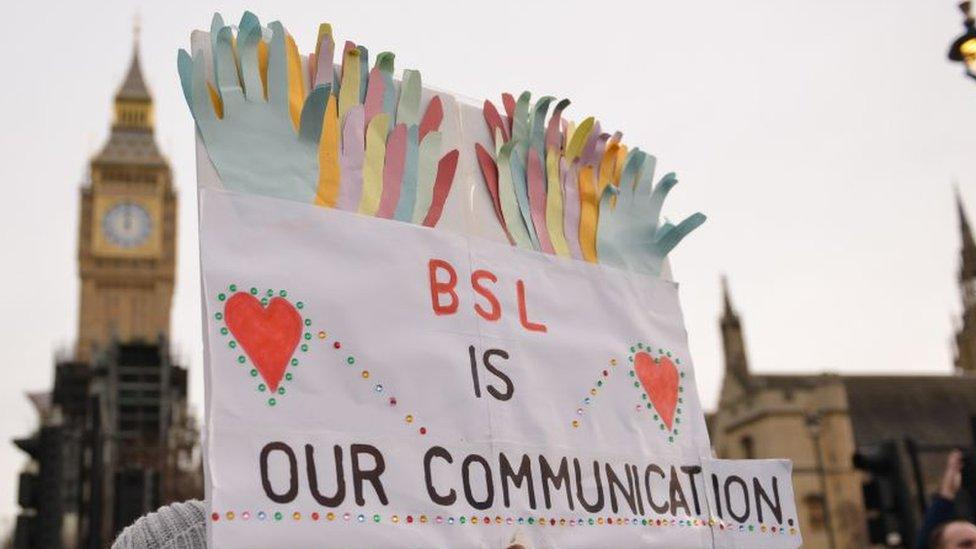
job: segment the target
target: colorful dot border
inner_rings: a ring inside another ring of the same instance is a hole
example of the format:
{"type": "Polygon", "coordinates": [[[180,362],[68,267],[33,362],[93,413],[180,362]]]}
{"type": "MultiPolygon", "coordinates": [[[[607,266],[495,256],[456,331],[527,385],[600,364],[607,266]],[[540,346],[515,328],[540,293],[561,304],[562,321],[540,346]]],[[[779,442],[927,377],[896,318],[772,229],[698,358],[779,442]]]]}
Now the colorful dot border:
{"type": "MultiPolygon", "coordinates": [[[[291,382],[296,377],[291,370],[299,366],[300,361],[297,357],[298,352],[304,353],[309,350],[308,341],[312,339],[311,330],[312,320],[300,314],[305,305],[302,301],[292,302],[288,298],[289,292],[284,289],[275,290],[269,288],[260,292],[256,286],[251,286],[248,291],[241,290],[236,283],[231,283],[223,290],[217,293],[216,298],[221,305],[213,317],[217,324],[219,335],[229,338],[226,346],[237,352],[240,346],[227,326],[225,320],[225,302],[233,295],[240,293],[245,293],[259,299],[262,307],[267,307],[271,299],[280,298],[288,300],[298,311],[302,322],[303,332],[301,342],[296,351],[289,360],[283,378],[283,382],[291,382]]],[[[277,389],[265,402],[270,407],[275,407],[278,403],[278,399],[286,395],[287,389],[280,383],[277,389]]],[[[248,365],[250,358],[241,346],[235,362],[244,368],[248,365]]],[[[267,392],[268,388],[263,381],[259,380],[256,386],[257,391],[261,393],[267,392]]],[[[259,378],[260,374],[253,364],[249,373],[252,378],[259,378]]]]}
{"type": "MultiPolygon", "coordinates": [[[[386,406],[392,410],[398,410],[399,402],[394,391],[389,391],[387,386],[372,372],[368,368],[361,365],[357,366],[358,360],[354,354],[349,354],[340,362],[348,368],[359,370],[359,378],[370,385],[370,391],[374,394],[385,399],[386,406]]],[[[402,418],[402,423],[412,429],[416,428],[415,434],[423,436],[428,434],[428,429],[414,412],[407,411],[402,418]]],[[[332,349],[337,352],[344,350],[343,344],[337,339],[332,342],[332,349]]],[[[318,335],[319,339],[326,340],[328,335],[326,331],[320,331],[318,335]]]]}
{"type": "MultiPolygon", "coordinates": [[[[637,378],[636,372],[633,367],[634,357],[638,352],[654,353],[653,346],[642,342],[637,342],[629,348],[628,360],[630,364],[628,374],[633,380],[633,386],[638,392],[640,398],[634,408],[636,413],[640,413],[646,409],[654,412],[653,417],[660,431],[664,432],[669,443],[674,443],[680,432],[678,427],[681,423],[683,410],[686,373],[680,368],[681,360],[675,357],[674,362],[679,373],[679,393],[672,428],[668,429],[660,418],[660,414],[655,409],[645,389],[637,378]]],[[[594,383],[592,383],[585,397],[579,401],[569,426],[575,429],[581,426],[588,409],[608,381],[618,365],[617,358],[611,358],[608,363],[610,367],[604,367],[594,383]]],[[[658,347],[656,361],[662,356],[672,357],[672,352],[658,347]]]]}
{"type": "MultiPolygon", "coordinates": [[[[300,315],[305,306],[301,300],[293,303],[302,319],[303,333],[297,350],[289,360],[283,380],[289,382],[296,378],[290,370],[302,364],[296,354],[308,352],[312,349],[311,345],[315,339],[323,343],[329,343],[329,333],[323,329],[316,330],[311,319],[300,315]]],[[[375,394],[384,398],[389,409],[397,409],[399,402],[397,398],[369,369],[359,366],[359,378],[371,385],[370,390],[375,394]]],[[[266,308],[271,299],[277,297],[287,299],[289,294],[287,290],[281,289],[276,292],[272,289],[259,290],[256,286],[251,286],[246,293],[260,299],[261,305],[266,308]]],[[[229,337],[228,348],[237,351],[240,345],[233,337],[225,322],[225,312],[221,306],[219,311],[215,312],[213,317],[217,324],[219,335],[229,337]]],[[[402,418],[403,424],[415,430],[418,435],[423,436],[429,433],[428,427],[421,422],[416,413],[407,411],[402,418]]],[[[242,292],[236,283],[231,283],[215,297],[221,305],[234,294],[242,292]]],[[[280,384],[275,395],[271,395],[266,402],[269,407],[277,406],[279,398],[288,392],[280,384]]],[[[347,354],[342,363],[352,368],[357,366],[357,360],[354,354],[347,354]]],[[[249,358],[242,347],[236,359],[237,364],[248,365],[249,358]]],[[[343,351],[343,345],[339,339],[332,339],[331,346],[335,352],[343,351]]],[[[266,385],[259,380],[256,387],[259,392],[267,391],[266,385]]],[[[252,366],[249,374],[256,379],[261,374],[252,366]]]]}
{"type": "Polygon", "coordinates": [[[587,396],[578,401],[578,406],[574,413],[573,418],[570,422],[571,427],[575,429],[581,426],[588,409],[599,394],[600,390],[604,387],[618,364],[617,359],[611,358],[608,362],[607,366],[601,369],[601,373],[591,385],[587,392],[587,396]]]}
{"type": "Polygon", "coordinates": [[[291,512],[261,510],[254,512],[246,510],[240,512],[232,511],[212,512],[210,518],[213,523],[226,522],[283,523],[307,522],[364,524],[423,525],[466,525],[501,526],[526,525],[544,527],[630,526],[651,527],[677,527],[716,528],[722,531],[779,535],[796,535],[800,532],[791,518],[787,525],[747,524],[737,524],[717,518],[704,519],[700,518],[687,519],[610,516],[587,517],[533,516],[470,515],[384,514],[358,510],[354,512],[333,510],[304,512],[296,510],[291,512]]]}
{"type": "Polygon", "coordinates": [[[674,443],[680,432],[678,428],[681,423],[683,412],[686,372],[681,367],[681,359],[675,357],[673,362],[679,374],[678,397],[672,425],[670,430],[660,418],[660,411],[656,410],[642,384],[639,380],[633,365],[635,356],[639,353],[645,353],[651,356],[656,364],[662,357],[673,358],[671,351],[663,348],[658,348],[656,354],[653,345],[637,342],[629,348],[628,361],[630,365],[629,375],[633,380],[633,386],[638,392],[640,400],[634,410],[639,412],[645,409],[654,412],[653,419],[659,428],[667,437],[668,443],[674,443]]]}

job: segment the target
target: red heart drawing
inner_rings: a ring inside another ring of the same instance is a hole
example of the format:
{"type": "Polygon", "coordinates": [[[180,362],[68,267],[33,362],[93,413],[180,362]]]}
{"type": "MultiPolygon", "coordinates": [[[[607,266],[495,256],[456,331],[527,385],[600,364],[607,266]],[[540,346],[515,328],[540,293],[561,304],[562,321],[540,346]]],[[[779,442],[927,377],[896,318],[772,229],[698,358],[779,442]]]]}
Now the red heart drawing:
{"type": "Polygon", "coordinates": [[[647,352],[638,352],[634,358],[634,370],[659,415],[669,431],[672,427],[676,409],[679,390],[679,373],[674,363],[667,356],[661,356],[656,362],[647,352]]]}
{"type": "Polygon", "coordinates": [[[257,298],[245,292],[237,292],[227,300],[224,312],[227,326],[252,361],[272,392],[276,391],[288,365],[288,362],[299,342],[302,334],[302,319],[294,307],[287,299],[276,297],[271,299],[267,307],[263,306],[257,298]]]}

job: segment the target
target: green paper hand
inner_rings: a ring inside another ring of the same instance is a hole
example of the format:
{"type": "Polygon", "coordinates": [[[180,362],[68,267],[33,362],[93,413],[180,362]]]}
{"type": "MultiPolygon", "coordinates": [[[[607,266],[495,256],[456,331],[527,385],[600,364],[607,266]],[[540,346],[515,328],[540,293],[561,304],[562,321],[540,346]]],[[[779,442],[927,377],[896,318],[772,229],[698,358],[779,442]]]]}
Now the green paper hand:
{"type": "Polygon", "coordinates": [[[612,184],[607,186],[601,197],[597,234],[598,262],[628,270],[659,276],[667,254],[686,236],[705,221],[706,217],[700,213],[693,214],[677,225],[666,223],[659,227],[659,218],[664,199],[678,180],[673,173],[667,173],[652,190],[655,160],[652,156],[635,149],[628,154],[625,161],[619,189],[612,184]]]}
{"type": "Polygon", "coordinates": [[[331,90],[328,86],[321,86],[312,91],[305,100],[297,130],[290,111],[288,56],[285,28],[276,21],[269,25],[272,36],[267,48],[267,76],[262,75],[259,59],[263,29],[255,16],[247,12],[242,20],[235,46],[233,31],[215,16],[216,36],[211,35],[215,87],[207,79],[204,50],[196,50],[192,57],[183,49],[178,54],[178,67],[184,94],[210,157],[226,187],[238,191],[309,203],[313,202],[318,182],[318,146],[327,101],[331,90]]]}

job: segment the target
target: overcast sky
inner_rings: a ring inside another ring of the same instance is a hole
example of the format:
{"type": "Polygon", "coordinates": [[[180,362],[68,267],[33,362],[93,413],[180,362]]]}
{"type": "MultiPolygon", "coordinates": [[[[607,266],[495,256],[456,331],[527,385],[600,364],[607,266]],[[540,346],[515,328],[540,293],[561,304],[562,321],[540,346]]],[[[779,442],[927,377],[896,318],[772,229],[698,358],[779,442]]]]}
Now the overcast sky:
{"type": "Polygon", "coordinates": [[[963,197],[976,206],[976,85],[945,59],[946,47],[962,28],[955,2],[923,0],[741,0],[734,2],[525,2],[392,1],[322,2],[100,2],[10,2],[0,38],[6,76],[0,80],[0,233],[3,237],[0,271],[0,403],[0,518],[16,513],[16,477],[25,460],[7,440],[33,430],[36,418],[23,393],[50,388],[54,353],[72,345],[76,332],[78,293],[76,253],[79,187],[91,156],[107,137],[113,96],[130,61],[134,17],[142,17],[142,63],[156,102],[157,140],[172,164],[179,198],[179,261],[172,336],[180,360],[191,368],[192,406],[202,411],[202,365],[199,314],[193,127],[179,88],[175,65],[177,48],[187,46],[192,28],[207,28],[214,8],[236,22],[246,6],[266,21],[281,19],[305,52],[311,49],[319,22],[332,22],[339,40],[351,39],[371,49],[396,51],[398,68],[421,69],[426,83],[479,99],[524,90],[572,98],[570,117],[598,116],[605,129],[623,130],[626,142],[657,154],[660,169],[676,171],[681,181],[665,208],[675,219],[701,209],[710,220],[673,253],[702,400],[713,408],[722,376],[719,278],[726,272],[744,320],[752,369],[763,372],[950,372],[952,320],[960,308],[956,285],[959,239],[951,188],[957,181],[963,197]]]}

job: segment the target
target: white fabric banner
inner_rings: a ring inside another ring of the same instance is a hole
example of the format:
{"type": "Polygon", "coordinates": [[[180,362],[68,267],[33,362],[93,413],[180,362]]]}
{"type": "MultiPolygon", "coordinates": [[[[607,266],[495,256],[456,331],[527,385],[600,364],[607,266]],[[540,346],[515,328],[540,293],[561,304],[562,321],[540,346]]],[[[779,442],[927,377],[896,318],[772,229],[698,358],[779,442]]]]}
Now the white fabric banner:
{"type": "Polygon", "coordinates": [[[520,249],[480,238],[302,204],[200,186],[199,198],[207,379],[206,463],[212,547],[504,547],[518,531],[535,547],[799,547],[788,463],[712,461],[675,283],[652,277],[520,249]]]}

